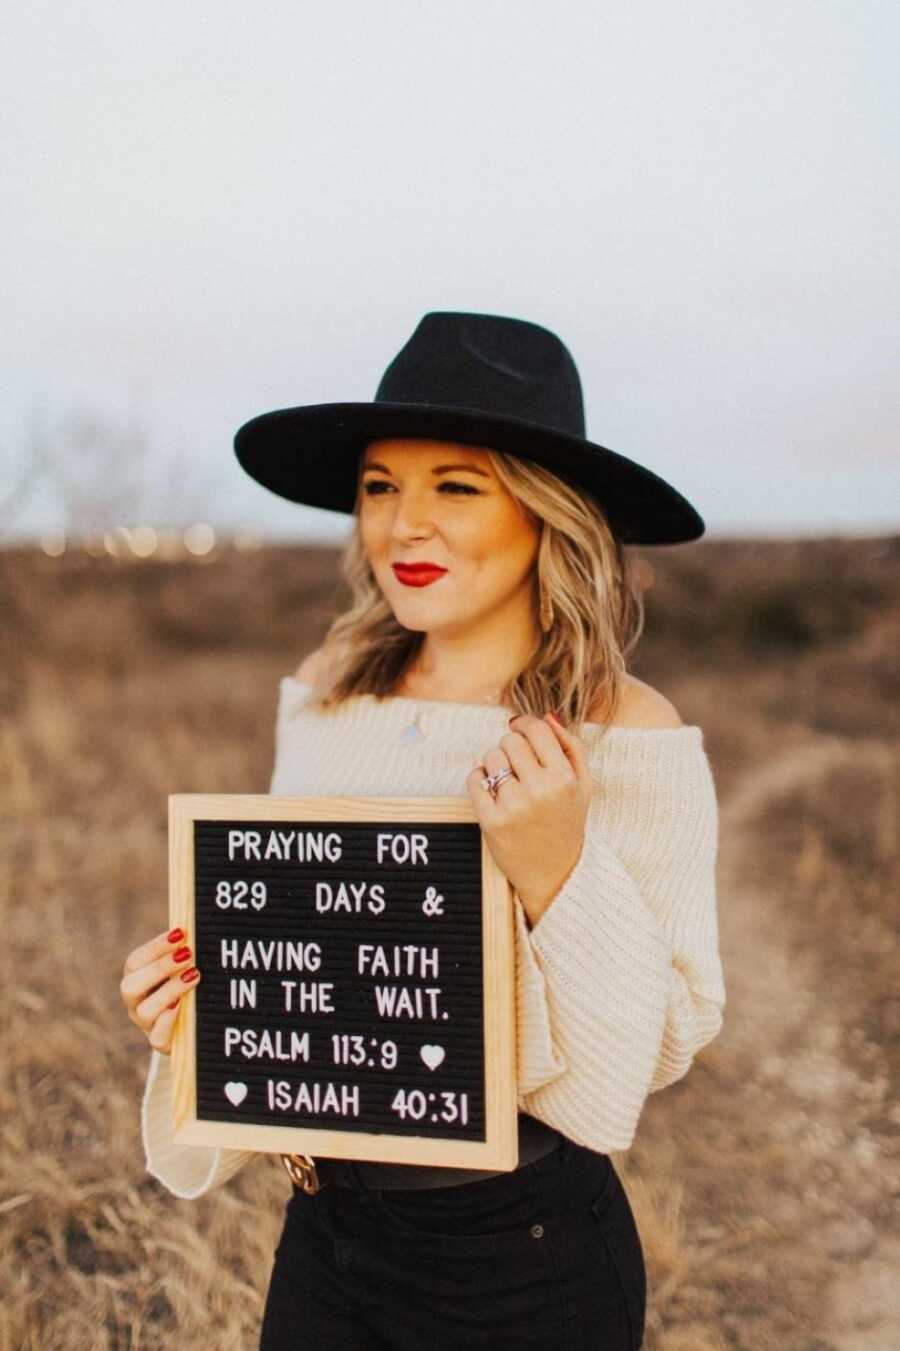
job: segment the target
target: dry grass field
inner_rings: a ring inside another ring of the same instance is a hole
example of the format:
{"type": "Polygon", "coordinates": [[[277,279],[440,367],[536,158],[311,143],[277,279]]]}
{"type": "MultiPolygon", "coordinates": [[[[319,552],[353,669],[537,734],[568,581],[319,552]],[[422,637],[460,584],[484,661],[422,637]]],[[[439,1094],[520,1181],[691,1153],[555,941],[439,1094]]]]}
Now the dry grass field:
{"type": "MultiPolygon", "coordinates": [[[[641,551],[648,565],[647,627],[631,669],[671,697],[686,722],[701,724],[720,797],[719,915],[728,997],[724,1030],[682,1081],[648,1100],[633,1149],[614,1157],[637,1215],[648,1261],[648,1351],[898,1351],[900,1107],[896,1095],[900,1013],[898,910],[900,691],[900,538],[789,542],[701,541],[689,548],[641,551]]],[[[167,564],[10,550],[0,553],[0,783],[2,787],[0,1023],[0,1348],[4,1351],[253,1351],[289,1182],[277,1159],[261,1158],[208,1198],[179,1202],[144,1172],[138,1105],[150,1051],[123,1011],[117,989],[125,953],[167,924],[167,795],[172,792],[267,792],[278,681],[313,647],[343,599],[332,550],[272,548],[167,564]]]]}

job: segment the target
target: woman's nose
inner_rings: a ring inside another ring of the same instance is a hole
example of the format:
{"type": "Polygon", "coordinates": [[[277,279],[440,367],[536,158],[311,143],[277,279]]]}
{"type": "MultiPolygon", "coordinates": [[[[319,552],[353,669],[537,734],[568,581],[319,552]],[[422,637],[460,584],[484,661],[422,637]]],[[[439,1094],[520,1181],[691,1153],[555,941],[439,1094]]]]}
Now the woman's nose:
{"type": "Polygon", "coordinates": [[[404,537],[410,535],[429,534],[433,529],[433,523],[430,518],[426,503],[418,499],[410,497],[398,502],[392,519],[392,533],[396,536],[404,537]]]}

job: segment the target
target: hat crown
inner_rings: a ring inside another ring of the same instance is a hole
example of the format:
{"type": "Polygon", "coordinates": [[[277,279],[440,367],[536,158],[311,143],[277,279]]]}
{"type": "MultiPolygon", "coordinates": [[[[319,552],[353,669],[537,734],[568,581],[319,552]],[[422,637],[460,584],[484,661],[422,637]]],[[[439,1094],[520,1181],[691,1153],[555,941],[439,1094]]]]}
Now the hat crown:
{"type": "Polygon", "coordinates": [[[462,408],[525,419],[558,431],[584,437],[585,423],[581,383],[573,357],[557,335],[537,324],[511,317],[477,313],[434,311],[425,314],[409,339],[386,369],[375,394],[375,402],[408,403],[462,408]]]}

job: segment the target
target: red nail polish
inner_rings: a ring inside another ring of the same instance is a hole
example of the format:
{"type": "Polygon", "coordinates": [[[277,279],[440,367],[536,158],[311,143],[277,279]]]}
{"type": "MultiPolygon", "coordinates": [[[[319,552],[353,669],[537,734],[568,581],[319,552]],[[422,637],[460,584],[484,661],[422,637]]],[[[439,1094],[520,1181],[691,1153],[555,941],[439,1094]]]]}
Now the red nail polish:
{"type": "Polygon", "coordinates": [[[189,947],[185,946],[178,949],[172,954],[173,960],[179,963],[183,962],[189,959],[191,955],[191,951],[189,947]]]}
{"type": "Polygon", "coordinates": [[[179,942],[184,939],[185,935],[183,930],[180,928],[173,928],[167,935],[167,941],[171,943],[179,942]]]}
{"type": "Polygon", "coordinates": [[[195,979],[199,974],[198,970],[194,967],[192,967],[181,974],[181,979],[186,982],[195,979]]]}

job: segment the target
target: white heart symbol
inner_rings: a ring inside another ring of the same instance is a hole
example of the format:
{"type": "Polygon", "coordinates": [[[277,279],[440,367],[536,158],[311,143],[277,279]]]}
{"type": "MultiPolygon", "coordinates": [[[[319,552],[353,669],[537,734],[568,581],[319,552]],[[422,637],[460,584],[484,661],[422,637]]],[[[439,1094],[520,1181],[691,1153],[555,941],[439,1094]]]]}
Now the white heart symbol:
{"type": "Polygon", "coordinates": [[[436,1069],[443,1061],[445,1057],[445,1051],[443,1047],[439,1045],[424,1044],[420,1049],[420,1055],[427,1067],[432,1070],[436,1069]]]}
{"type": "Polygon", "coordinates": [[[231,1081],[226,1084],[224,1088],[225,1094],[233,1106],[237,1106],[241,1104],[247,1095],[248,1089],[246,1084],[242,1082],[231,1081]]]}

